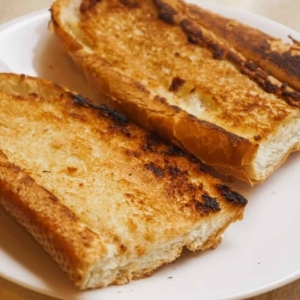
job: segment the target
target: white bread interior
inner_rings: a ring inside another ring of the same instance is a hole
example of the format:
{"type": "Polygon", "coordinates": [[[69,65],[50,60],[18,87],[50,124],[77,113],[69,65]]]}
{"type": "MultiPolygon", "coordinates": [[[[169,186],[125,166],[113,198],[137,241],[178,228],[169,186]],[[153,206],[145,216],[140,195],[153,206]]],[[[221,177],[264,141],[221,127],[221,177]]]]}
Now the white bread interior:
{"type": "Polygon", "coordinates": [[[220,243],[222,234],[229,224],[242,218],[247,200],[203,171],[199,162],[184,154],[173,146],[166,145],[113,110],[100,106],[95,107],[81,96],[51,82],[22,75],[0,74],[0,204],[24,226],[44,248],[79,289],[87,289],[125,283],[131,280],[149,276],[161,265],[174,261],[185,246],[192,251],[214,248],[220,243]]]}

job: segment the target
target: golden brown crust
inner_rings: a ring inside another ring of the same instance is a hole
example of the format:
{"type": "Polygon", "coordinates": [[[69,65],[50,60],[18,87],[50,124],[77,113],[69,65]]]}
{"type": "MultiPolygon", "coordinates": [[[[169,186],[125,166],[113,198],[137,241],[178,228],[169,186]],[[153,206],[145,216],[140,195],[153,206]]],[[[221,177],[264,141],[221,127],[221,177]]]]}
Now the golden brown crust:
{"type": "Polygon", "coordinates": [[[138,124],[155,132],[165,139],[174,143],[201,159],[204,163],[217,168],[219,167],[240,179],[246,181],[252,180],[245,171],[245,167],[251,164],[256,154],[258,146],[256,142],[252,143],[246,139],[231,133],[213,124],[198,119],[179,108],[168,105],[165,100],[159,97],[151,98],[149,92],[131,79],[121,75],[117,72],[108,68],[104,70],[101,64],[97,63],[102,61],[97,57],[83,57],[86,76],[92,87],[97,91],[101,91],[100,96],[105,101],[109,100],[109,104],[128,116],[138,124]],[[102,70],[102,74],[96,73],[98,70],[102,70]],[[143,103],[146,102],[147,106],[143,103]]]}
{"type": "Polygon", "coordinates": [[[202,9],[195,5],[184,5],[183,2],[175,0],[169,1],[155,1],[158,8],[158,17],[165,22],[180,25],[186,34],[189,42],[203,46],[210,50],[214,58],[218,60],[226,59],[234,64],[240,72],[247,76],[254,81],[266,92],[275,94],[291,105],[300,107],[300,93],[290,88],[291,87],[297,89],[297,84],[300,85],[300,75],[297,74],[300,61],[297,53],[296,46],[284,45],[279,39],[275,39],[257,30],[244,25],[234,20],[231,20],[202,9]],[[278,51],[289,47],[289,51],[282,53],[278,51]],[[167,18],[163,19],[164,12],[173,12],[167,14],[167,18]],[[274,44],[275,52],[271,48],[270,44],[274,44]],[[281,82],[273,79],[278,78],[281,82]],[[210,33],[216,34],[216,37],[210,33]]]}
{"type": "Polygon", "coordinates": [[[100,237],[83,224],[76,215],[59,201],[55,196],[39,185],[27,174],[21,169],[8,161],[7,157],[0,150],[0,204],[29,231],[59,265],[62,270],[68,274],[70,279],[79,286],[81,285],[86,273],[89,269],[91,264],[94,264],[100,257],[105,255],[107,250],[101,242],[100,237]],[[92,251],[91,255],[87,256],[86,253],[92,251]]]}
{"type": "Polygon", "coordinates": [[[106,286],[110,284],[122,284],[132,279],[147,276],[160,266],[175,260],[185,245],[192,251],[214,247],[219,243],[221,235],[230,223],[241,218],[246,204],[246,199],[203,171],[200,162],[173,145],[166,145],[156,136],[139,128],[120,113],[110,108],[90,102],[82,96],[50,82],[22,75],[0,74],[0,145],[0,202],[39,242],[69,276],[76,286],[82,289],[106,286]],[[200,229],[202,225],[210,230],[204,238],[200,229]]]}
{"type": "Polygon", "coordinates": [[[63,30],[62,24],[59,24],[59,13],[64,3],[58,3],[52,9],[52,15],[55,20],[52,24],[53,28],[60,36],[68,52],[79,65],[84,65],[86,75],[88,80],[97,91],[101,91],[100,96],[104,99],[109,99],[109,103],[139,124],[144,127],[153,130],[166,139],[172,141],[198,157],[207,164],[214,166],[221,166],[226,169],[231,169],[242,180],[249,181],[248,175],[243,171],[238,171],[235,167],[239,168],[250,163],[254,158],[257,147],[257,143],[252,143],[248,140],[233,134],[219,127],[204,121],[197,120],[180,109],[171,107],[159,96],[153,99],[146,87],[142,85],[137,81],[123,75],[111,68],[107,61],[96,55],[81,55],[80,47],[73,45],[77,43],[68,32],[63,30]],[[207,147],[212,144],[218,145],[214,151],[207,151],[207,147]],[[186,135],[186,131],[190,131],[194,133],[191,137],[186,135]],[[232,149],[239,149],[233,152],[232,149]],[[177,124],[175,129],[173,124],[177,124]],[[148,103],[146,107],[144,103],[148,103]]]}
{"type": "MultiPolygon", "coordinates": [[[[255,170],[254,163],[260,145],[267,142],[278,128],[296,112],[293,106],[299,106],[298,93],[292,90],[249,61],[224,40],[202,26],[189,11],[190,7],[183,2],[174,0],[164,1],[112,1],[86,2],[94,4],[80,14],[80,20],[76,18],[65,25],[64,14],[71,0],[59,0],[52,6],[52,29],[60,38],[66,50],[85,73],[90,83],[99,94],[101,101],[105,101],[118,109],[142,126],[154,130],[165,139],[173,142],[198,157],[204,162],[226,173],[251,183],[264,181],[272,171],[260,174],[255,170]],[[195,111],[191,106],[191,112],[178,107],[185,102],[194,102],[196,97],[205,113],[195,111]],[[128,17],[135,22],[125,22],[128,17]],[[117,17],[124,21],[116,22],[117,17]]],[[[283,155],[276,167],[285,160],[283,155]]]]}
{"type": "MultiPolygon", "coordinates": [[[[298,41],[293,41],[292,45],[288,44],[284,44],[281,40],[266,34],[259,30],[250,27],[235,20],[229,19],[191,4],[187,6],[187,15],[192,19],[225,40],[248,60],[252,62],[284,83],[289,85],[300,92],[300,49],[298,41]]],[[[299,93],[295,93],[293,96],[298,102],[300,99],[299,93]]]]}
{"type": "MultiPolygon", "coordinates": [[[[240,43],[250,55],[249,55],[237,46],[236,51],[231,48],[236,44],[229,39],[224,43],[207,36],[202,28],[195,21],[188,18],[183,18],[180,23],[181,26],[186,33],[189,39],[192,43],[204,45],[211,51],[214,58],[221,60],[225,59],[233,63],[238,70],[255,82],[265,91],[276,95],[286,101],[288,104],[299,107],[300,105],[300,93],[290,88],[287,84],[283,84],[271,77],[269,73],[273,74],[267,67],[267,63],[268,55],[264,54],[260,56],[261,63],[257,62],[258,61],[250,57],[255,49],[251,49],[251,47],[246,47],[246,40],[240,43]],[[266,60],[262,59],[266,56],[266,60]],[[257,65],[252,62],[253,60],[257,65]],[[244,54],[246,58],[243,57],[244,54]]],[[[276,55],[281,57],[281,65],[287,64],[285,66],[289,65],[289,60],[277,53],[276,55]]],[[[241,35],[244,39],[247,35],[247,41],[253,46],[251,39],[248,40],[248,35],[244,31],[241,35]]],[[[284,80],[275,74],[274,74],[277,79],[284,80]]],[[[298,65],[294,61],[294,69],[298,65]]],[[[225,39],[225,35],[220,37],[225,39]]],[[[238,35],[234,34],[232,35],[235,37],[238,35]]],[[[282,82],[287,82],[286,80],[282,82]]]]}

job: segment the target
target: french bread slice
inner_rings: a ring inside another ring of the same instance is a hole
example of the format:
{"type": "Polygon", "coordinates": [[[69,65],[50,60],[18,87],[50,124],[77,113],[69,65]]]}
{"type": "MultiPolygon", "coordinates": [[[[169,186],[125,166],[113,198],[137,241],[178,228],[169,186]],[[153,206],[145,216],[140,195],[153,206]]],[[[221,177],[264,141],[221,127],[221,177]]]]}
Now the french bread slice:
{"type": "Polygon", "coordinates": [[[233,222],[242,218],[247,199],[202,170],[202,166],[196,158],[185,154],[176,146],[164,144],[158,137],[140,128],[118,112],[103,105],[92,104],[82,96],[50,82],[22,75],[0,74],[0,204],[24,226],[51,256],[79,289],[102,287],[112,284],[120,284],[150,275],[159,266],[174,261],[185,246],[192,251],[214,248],[219,244],[223,231],[233,222]]]}
{"type": "MultiPolygon", "coordinates": [[[[300,94],[295,90],[249,60],[226,40],[208,28],[203,27],[191,11],[191,7],[182,1],[170,0],[166,1],[152,0],[104,0],[100,1],[80,0],[56,0],[51,9],[52,17],[50,29],[56,33],[65,49],[85,74],[92,88],[99,93],[99,102],[105,102],[119,110],[140,125],[154,131],[160,136],[186,150],[217,170],[252,184],[262,182],[281,165],[292,151],[299,150],[300,132],[299,104],[300,94]]],[[[242,33],[247,35],[246,28],[242,33]]]]}

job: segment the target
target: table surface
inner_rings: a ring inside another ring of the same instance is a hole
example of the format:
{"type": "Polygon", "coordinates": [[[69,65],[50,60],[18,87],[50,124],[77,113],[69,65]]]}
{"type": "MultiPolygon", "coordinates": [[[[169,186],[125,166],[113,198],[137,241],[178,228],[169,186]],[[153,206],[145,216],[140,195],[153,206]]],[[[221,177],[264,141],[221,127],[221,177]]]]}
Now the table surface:
{"type": "MultiPolygon", "coordinates": [[[[207,0],[229,5],[250,11],[267,17],[292,28],[300,32],[300,20],[299,16],[300,6],[300,1],[288,0],[278,0],[274,1],[264,0],[207,0]]],[[[44,8],[49,8],[53,0],[28,0],[24,1],[20,0],[0,0],[0,24],[31,12],[44,8]]],[[[11,300],[55,300],[54,298],[43,295],[26,289],[2,278],[0,278],[0,299],[11,300]]],[[[300,300],[300,279],[282,287],[261,295],[247,299],[248,300],[300,300]]]]}

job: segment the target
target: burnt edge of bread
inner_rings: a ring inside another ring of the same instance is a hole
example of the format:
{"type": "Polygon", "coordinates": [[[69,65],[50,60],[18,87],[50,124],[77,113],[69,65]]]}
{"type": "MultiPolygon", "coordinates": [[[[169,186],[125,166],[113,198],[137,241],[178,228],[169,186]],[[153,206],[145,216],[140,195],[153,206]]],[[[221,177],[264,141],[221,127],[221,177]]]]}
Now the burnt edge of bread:
{"type": "MultiPolygon", "coordinates": [[[[299,69],[300,61],[300,55],[292,55],[293,47],[288,50],[281,53],[272,50],[270,44],[269,44],[266,35],[266,39],[260,39],[258,43],[250,39],[251,44],[252,46],[251,50],[255,53],[259,54],[262,57],[273,62],[281,68],[285,70],[289,75],[294,76],[300,78],[300,67],[299,69]]],[[[243,35],[237,31],[236,32],[241,43],[249,43],[249,36],[246,42],[243,35]]],[[[226,28],[224,28],[224,31],[227,32],[226,28]]]]}
{"type": "MultiPolygon", "coordinates": [[[[293,45],[289,45],[289,49],[282,52],[279,52],[272,50],[271,43],[279,40],[257,29],[248,26],[235,20],[230,19],[213,13],[192,4],[188,4],[188,12],[197,18],[197,21],[205,27],[210,28],[218,35],[226,39],[234,45],[234,47],[240,48],[240,51],[246,54],[243,50],[247,49],[247,50],[251,49],[248,54],[252,54],[252,59],[256,60],[259,65],[261,59],[272,64],[268,67],[275,78],[276,71],[274,68],[279,68],[286,76],[290,78],[289,83],[292,87],[299,91],[300,87],[300,83],[297,84],[293,81],[299,81],[300,77],[300,70],[299,66],[300,62],[300,42],[289,35],[288,36],[293,43],[293,45]],[[256,59],[253,56],[257,55],[256,59]],[[246,49],[244,45],[247,45],[246,49]]],[[[280,80],[284,82],[283,76],[277,75],[280,80]]]]}
{"type": "MultiPolygon", "coordinates": [[[[227,59],[229,61],[243,74],[260,86],[265,92],[274,94],[285,101],[290,105],[300,107],[300,92],[293,90],[285,83],[278,85],[274,83],[270,80],[270,74],[251,61],[247,61],[240,53],[234,51],[227,46],[218,41],[213,40],[202,31],[200,25],[196,22],[184,15],[181,16],[180,21],[176,20],[175,16],[180,15],[180,12],[168,4],[163,1],[155,0],[155,3],[158,9],[158,18],[167,23],[180,26],[187,36],[188,42],[192,44],[207,48],[211,52],[214,59],[221,60],[227,59]],[[161,18],[163,14],[168,14],[169,18],[161,18]]],[[[270,47],[266,40],[263,45],[261,45],[254,50],[259,52],[263,55],[267,55],[268,58],[272,58],[278,62],[279,66],[283,66],[285,62],[291,65],[290,58],[296,59],[289,54],[285,53],[282,55],[278,53],[270,51],[270,47]]],[[[300,73],[300,69],[296,68],[293,60],[293,67],[291,71],[298,76],[300,73]]],[[[172,84],[169,89],[172,90],[172,84]]],[[[300,55],[299,57],[299,64],[300,62],[300,55]]]]}
{"type": "Polygon", "coordinates": [[[196,207],[202,211],[207,212],[216,212],[221,210],[221,209],[218,202],[216,198],[210,196],[206,193],[205,192],[202,196],[204,203],[202,202],[197,201],[196,203],[196,207]]]}
{"type": "Polygon", "coordinates": [[[188,8],[189,14],[192,14],[201,25],[210,29],[219,36],[228,42],[248,59],[252,60],[263,68],[267,69],[267,73],[269,73],[283,83],[284,97],[295,98],[299,98],[299,93],[295,93],[288,88],[288,85],[299,92],[300,86],[300,71],[299,67],[300,63],[300,42],[289,36],[293,43],[293,45],[289,45],[288,49],[281,52],[272,49],[272,44],[282,40],[273,37],[257,29],[248,26],[244,24],[210,12],[189,3],[188,8]]]}
{"type": "MultiPolygon", "coordinates": [[[[26,171],[10,162],[0,149],[0,202],[4,208],[18,219],[40,243],[44,248],[69,276],[79,289],[84,289],[84,274],[91,271],[91,263],[96,264],[100,254],[106,255],[107,249],[100,236],[82,223],[77,224],[81,219],[49,191],[35,181],[26,171]],[[42,210],[37,210],[30,203],[36,203],[37,197],[46,200],[46,208],[42,210]],[[86,251],[94,253],[92,261],[86,251]],[[7,171],[12,174],[7,181],[7,171]],[[50,227],[52,232],[51,236],[47,235],[50,227]],[[14,205],[18,202],[22,202],[21,205],[14,205]],[[44,234],[42,238],[39,238],[40,233],[44,234]],[[19,196],[25,197],[23,201],[19,196]],[[55,221],[53,225],[53,217],[55,221]]],[[[163,169],[166,183],[166,194],[173,193],[183,199],[182,205],[179,209],[187,209],[195,215],[205,217],[219,212],[221,208],[235,211],[236,215],[227,223],[226,228],[230,222],[241,218],[243,211],[243,206],[237,207],[230,196],[225,197],[220,193],[215,193],[213,197],[203,187],[203,183],[195,183],[189,179],[188,172],[202,171],[200,162],[196,159],[190,164],[186,165],[186,161],[180,157],[189,157],[183,151],[175,146],[164,144],[160,138],[146,131],[142,131],[121,114],[105,106],[92,103],[86,98],[80,94],[75,93],[57,84],[28,76],[22,75],[18,84],[22,84],[22,80],[34,80],[55,90],[54,107],[58,102],[58,109],[63,110],[64,117],[73,118],[78,122],[87,122],[90,116],[94,121],[98,117],[108,122],[100,122],[106,128],[116,127],[116,134],[121,136],[118,130],[128,126],[128,131],[133,133],[130,139],[137,138],[134,150],[159,153],[154,157],[148,156],[153,162],[153,166],[146,168],[151,176],[157,176],[156,167],[163,169]],[[187,200],[183,198],[186,193],[190,193],[187,200]],[[180,156],[175,160],[169,158],[175,156],[180,156]]],[[[36,85],[29,85],[33,89],[28,90],[28,95],[14,95],[17,101],[30,101],[39,102],[42,106],[48,95],[39,97],[36,85]]],[[[207,248],[212,246],[216,247],[221,232],[217,232],[204,246],[207,248]]],[[[222,183],[218,180],[212,178],[211,189],[216,189],[222,183]]],[[[126,252],[126,245],[118,243],[121,251],[126,252]]],[[[109,284],[121,284],[126,282],[117,280],[109,284]]],[[[132,280],[140,278],[139,274],[133,274],[132,280]]],[[[230,191],[234,195],[240,195],[236,192],[230,191]]],[[[115,242],[119,236],[113,236],[115,242]]],[[[142,276],[148,276],[145,272],[142,276]]],[[[185,246],[190,247],[186,242],[185,246]]]]}
{"type": "MultiPolygon", "coordinates": [[[[129,119],[118,111],[107,106],[102,104],[97,104],[92,102],[88,99],[79,94],[68,93],[73,99],[74,103],[79,104],[82,106],[89,107],[99,110],[104,115],[115,121],[117,126],[121,125],[121,129],[124,134],[129,136],[130,134],[125,125],[129,124],[131,120],[129,119]]],[[[241,144],[246,144],[250,146],[252,144],[250,140],[247,139],[228,131],[223,128],[209,122],[199,119],[193,115],[186,113],[186,117],[192,122],[194,122],[212,131],[216,131],[222,134],[228,138],[233,146],[238,146],[241,144]]],[[[179,149],[177,145],[173,144],[171,147],[174,154],[187,157],[190,161],[194,162],[203,163],[197,158],[192,154],[187,152],[187,151],[183,146],[183,150],[179,149]]],[[[173,109],[175,113],[185,113],[182,109],[176,106],[172,105],[170,109],[173,109]]],[[[156,139],[162,141],[162,138],[152,132],[149,132],[148,135],[150,135],[156,139]]],[[[164,103],[166,99],[157,95],[154,99],[158,101],[164,103]]],[[[147,150],[151,150],[151,147],[146,143],[149,147],[147,150]]],[[[203,167],[201,171],[204,171],[203,167]]]]}
{"type": "Polygon", "coordinates": [[[216,186],[218,189],[225,198],[230,202],[235,205],[246,205],[247,203],[247,199],[240,194],[236,192],[231,190],[227,185],[223,184],[220,184],[216,186]]]}
{"type": "MultiPolygon", "coordinates": [[[[120,128],[121,132],[124,133],[124,128],[131,124],[131,120],[117,110],[111,108],[104,104],[98,104],[91,101],[79,93],[67,92],[67,95],[72,98],[74,104],[82,106],[88,108],[94,109],[100,112],[104,117],[108,118],[113,121],[116,126],[120,128]]],[[[204,173],[207,173],[203,167],[201,161],[191,154],[187,153],[176,145],[171,144],[167,147],[169,148],[161,153],[165,156],[176,156],[183,157],[187,158],[190,162],[199,164],[199,170],[204,173]]],[[[159,136],[152,132],[147,132],[145,140],[143,144],[142,148],[144,152],[156,152],[158,146],[164,143],[163,139],[159,136]]],[[[126,135],[130,137],[130,132],[127,132],[126,135]]]]}
{"type": "Polygon", "coordinates": [[[153,1],[158,8],[159,9],[158,14],[158,18],[165,22],[169,24],[175,24],[176,22],[175,16],[178,15],[178,11],[171,6],[167,4],[163,1],[159,0],[153,0],[153,1]]]}
{"type": "MultiPolygon", "coordinates": [[[[185,158],[196,167],[195,170],[202,173],[208,174],[206,170],[204,169],[201,161],[194,156],[185,152],[177,146],[172,144],[165,147],[159,148],[163,145],[165,145],[163,140],[158,136],[151,132],[147,132],[143,141],[141,141],[140,151],[127,151],[124,153],[132,158],[139,158],[143,152],[149,153],[159,153],[161,158],[157,160],[151,160],[144,164],[145,169],[157,179],[161,180],[168,179],[169,185],[168,189],[170,194],[179,194],[180,197],[183,193],[192,194],[192,201],[185,205],[193,206],[195,210],[204,215],[216,212],[221,210],[217,198],[211,197],[208,193],[202,194],[201,199],[197,199],[196,192],[200,190],[202,193],[203,185],[198,186],[188,182],[188,171],[182,169],[176,165],[169,163],[168,157],[176,156],[185,158]]],[[[73,103],[84,107],[98,110],[105,117],[110,119],[117,126],[121,133],[125,134],[128,137],[132,136],[129,130],[123,128],[131,124],[131,121],[121,113],[102,104],[97,104],[90,101],[80,94],[70,92],[66,93],[73,99],[73,103]]],[[[224,198],[232,205],[241,205],[243,206],[247,204],[247,200],[239,193],[230,189],[227,185],[220,183],[214,185],[224,198]]],[[[241,137],[234,136],[237,140],[241,137]]]]}
{"type": "Polygon", "coordinates": [[[125,125],[129,120],[127,117],[116,110],[112,109],[105,105],[99,104],[94,103],[90,101],[82,95],[80,94],[76,94],[69,92],[68,95],[72,97],[74,103],[85,107],[89,107],[100,110],[102,114],[112,119],[119,125],[125,125]]]}

